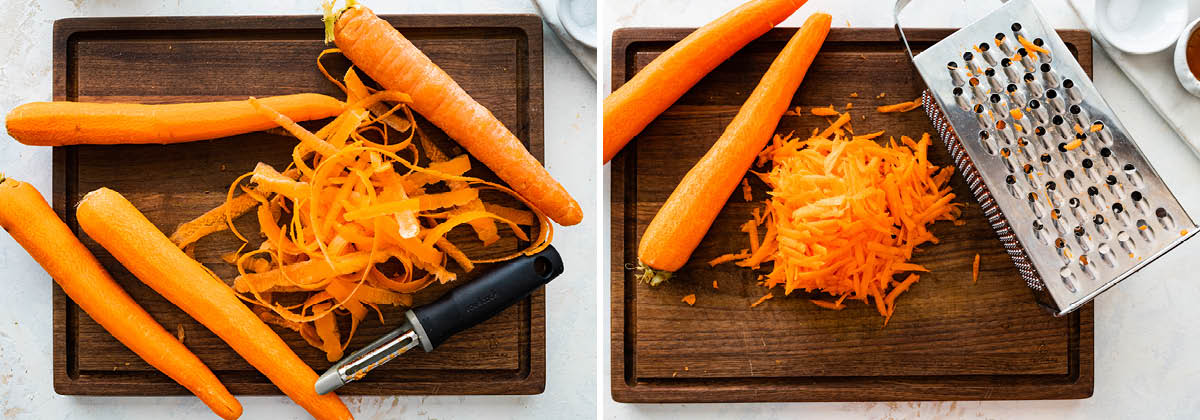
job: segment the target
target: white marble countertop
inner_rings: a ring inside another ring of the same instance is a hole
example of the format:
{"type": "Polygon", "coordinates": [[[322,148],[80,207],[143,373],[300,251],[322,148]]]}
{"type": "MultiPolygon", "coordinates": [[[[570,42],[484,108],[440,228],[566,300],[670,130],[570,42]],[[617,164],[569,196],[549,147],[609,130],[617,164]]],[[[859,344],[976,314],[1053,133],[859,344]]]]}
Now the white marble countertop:
{"type": "MultiPolygon", "coordinates": [[[[545,86],[545,148],[549,171],[572,192],[588,214],[583,224],[557,230],[555,244],[564,257],[567,272],[547,287],[547,392],[533,396],[425,397],[342,397],[358,419],[537,418],[593,418],[596,396],[595,245],[599,216],[595,213],[596,173],[593,166],[577,164],[597,160],[594,146],[596,105],[595,83],[548,28],[544,28],[545,86]]],[[[180,419],[209,419],[213,415],[194,397],[80,397],[55,395],[51,383],[51,279],[7,234],[0,234],[0,276],[7,292],[0,294],[0,415],[4,418],[57,419],[93,418],[102,419],[165,418],[180,419]]],[[[51,30],[54,19],[79,16],[319,14],[316,0],[273,1],[269,0],[192,2],[163,0],[105,1],[77,0],[17,0],[0,2],[0,15],[7,19],[0,32],[0,112],[4,113],[22,102],[51,99],[51,30]]],[[[536,13],[529,0],[442,0],[393,2],[366,1],[378,13],[536,13]]],[[[48,196],[51,182],[51,150],[21,145],[0,133],[0,172],[31,183],[48,196]]],[[[285,397],[242,397],[245,419],[303,419],[309,416],[285,397]]]]}
{"type": "MultiPolygon", "coordinates": [[[[608,419],[673,418],[703,419],[716,418],[762,419],[786,418],[864,418],[896,420],[917,418],[1080,419],[1105,418],[1200,418],[1200,400],[1194,392],[1200,388],[1200,335],[1193,334],[1200,319],[1200,283],[1194,282],[1195,259],[1200,256],[1200,242],[1193,240],[1098,298],[1095,313],[1095,395],[1087,400],[1041,401],[735,404],[622,404],[610,400],[607,345],[602,346],[602,410],[608,419]]],[[[1121,116],[1126,126],[1141,139],[1140,146],[1191,214],[1200,216],[1200,160],[1176,136],[1099,49],[1095,57],[1095,84],[1121,116]]],[[[601,9],[600,72],[604,93],[609,91],[611,29],[622,27],[697,27],[739,4],[742,0],[607,0],[601,9]]],[[[796,27],[814,10],[832,13],[834,26],[892,27],[890,0],[811,0],[781,26],[796,27]]],[[[960,0],[916,0],[905,14],[905,27],[959,27],[984,15],[995,2],[960,0]]],[[[1045,0],[1037,3],[1049,20],[1058,28],[1083,27],[1064,0],[1045,0]]],[[[605,172],[602,203],[608,203],[607,168],[605,172]]],[[[608,331],[608,316],[604,314],[602,331],[608,331]]],[[[600,248],[607,254],[607,243],[600,248]]]]}

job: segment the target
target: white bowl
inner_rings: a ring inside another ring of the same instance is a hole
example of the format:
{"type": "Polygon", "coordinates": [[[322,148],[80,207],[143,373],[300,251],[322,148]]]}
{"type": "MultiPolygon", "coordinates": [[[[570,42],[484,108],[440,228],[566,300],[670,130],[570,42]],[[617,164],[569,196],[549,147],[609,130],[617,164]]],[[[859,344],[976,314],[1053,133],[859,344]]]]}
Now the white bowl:
{"type": "Polygon", "coordinates": [[[1125,52],[1133,54],[1148,54],[1162,51],[1171,46],[1185,26],[1188,8],[1186,1],[1178,0],[1095,0],[1095,18],[1098,31],[1113,46],[1125,52]]]}
{"type": "Polygon", "coordinates": [[[560,22],[570,37],[592,49],[597,48],[596,27],[596,0],[559,0],[557,7],[557,14],[560,22]]]}
{"type": "Polygon", "coordinates": [[[1191,34],[1195,31],[1200,30],[1200,19],[1197,19],[1187,26],[1178,39],[1176,45],[1174,57],[1174,65],[1177,77],[1185,89],[1190,93],[1196,96],[1200,96],[1200,81],[1190,69],[1186,59],[1186,54],[1187,44],[1191,34]]]}

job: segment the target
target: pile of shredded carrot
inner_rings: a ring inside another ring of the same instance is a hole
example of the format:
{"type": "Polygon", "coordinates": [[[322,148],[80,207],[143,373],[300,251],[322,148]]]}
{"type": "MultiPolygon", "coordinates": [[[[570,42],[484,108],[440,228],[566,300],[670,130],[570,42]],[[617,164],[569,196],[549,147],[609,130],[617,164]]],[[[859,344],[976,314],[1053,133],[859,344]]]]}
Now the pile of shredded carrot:
{"type": "Polygon", "coordinates": [[[910,274],[902,280],[895,278],[903,273],[929,271],[924,267],[908,262],[917,246],[938,240],[926,227],[936,221],[956,221],[961,212],[961,204],[951,202],[955,197],[948,184],[954,168],[934,166],[926,157],[931,141],[927,133],[917,141],[905,136],[882,145],[871,139],[880,134],[852,136],[842,126],[851,119],[845,112],[828,128],[804,140],[778,134],[762,153],[758,165],[772,163],[770,173],[756,173],[772,190],[762,213],[757,209],[742,230],[749,234],[749,250],[719,257],[713,263],[734,261],[736,265],[756,269],[769,262],[774,265],[762,282],[767,287],[783,286],[785,295],[797,290],[829,293],[835,301],[814,300],[815,304],[830,309],[841,309],[846,298],[874,304],[887,323],[894,310],[897,297],[919,279],[918,274],[910,274]]]}
{"type": "Polygon", "coordinates": [[[324,351],[329,361],[339,360],[360,322],[373,310],[384,320],[378,305],[412,306],[412,295],[435,281],[443,283],[456,279],[448,264],[453,261],[462,272],[470,272],[476,264],[497,262],[542,251],[551,241],[552,229],[547,217],[506,186],[463,175],[472,168],[468,155],[448,157],[421,134],[407,106],[409,95],[392,91],[377,91],[365,85],[351,67],[341,82],[330,76],[318,59],[319,69],[347,94],[346,111],[313,133],[259,102],[251,102],[298,140],[288,167],[280,170],[262,162],[231,184],[225,203],[179,228],[170,238],[188,252],[199,238],[228,228],[244,242],[241,248],[225,257],[240,273],[231,286],[265,321],[297,331],[309,344],[324,351]],[[453,228],[468,224],[485,248],[509,234],[529,243],[525,249],[497,258],[471,258],[446,236],[453,228]],[[256,248],[233,226],[232,219],[254,212],[264,241],[256,248]],[[484,201],[485,194],[514,197],[526,210],[484,201]],[[349,330],[343,341],[336,315],[350,316],[349,330]],[[536,226],[536,237],[532,236],[523,226],[536,226]]]}

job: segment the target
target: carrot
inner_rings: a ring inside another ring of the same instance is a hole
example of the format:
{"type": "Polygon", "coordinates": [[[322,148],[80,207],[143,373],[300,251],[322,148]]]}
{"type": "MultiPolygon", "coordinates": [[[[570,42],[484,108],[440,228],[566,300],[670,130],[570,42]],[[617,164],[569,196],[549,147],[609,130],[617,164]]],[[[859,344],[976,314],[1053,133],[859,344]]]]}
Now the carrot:
{"type": "Polygon", "coordinates": [[[208,368],[178,340],[161,326],[122,289],[66,225],[62,222],[37,190],[29,184],[0,176],[0,224],[46,271],[73,301],[115,338],[148,363],[196,395],[217,415],[227,420],[241,416],[242,407],[208,368]]]}
{"type": "Polygon", "coordinates": [[[840,114],[831,106],[824,107],[815,107],[810,110],[811,114],[817,116],[837,116],[840,114]]]}
{"type": "Polygon", "coordinates": [[[683,302],[689,304],[687,305],[692,306],[696,303],[696,298],[695,294],[690,294],[685,296],[680,300],[683,302]]]}
{"type": "Polygon", "coordinates": [[[823,300],[813,299],[808,300],[815,305],[826,309],[835,310],[841,310],[845,308],[845,305],[841,302],[831,302],[823,300]]]}
{"type": "Polygon", "coordinates": [[[973,261],[972,270],[972,275],[973,283],[976,283],[979,277],[980,271],[980,255],[976,254],[973,261]]]}
{"type": "Polygon", "coordinates": [[[899,103],[897,104],[881,106],[877,107],[877,111],[881,113],[891,113],[898,112],[900,113],[907,112],[922,106],[920,99],[919,98],[912,101],[899,103]]]}
{"type": "MultiPolygon", "coordinates": [[[[871,140],[850,137],[840,131],[827,129],[804,140],[777,136],[768,149],[773,168],[762,179],[770,189],[764,215],[768,232],[758,250],[769,249],[769,256],[755,255],[736,264],[752,268],[759,263],[773,263],[773,268],[761,285],[771,288],[782,285],[786,296],[796,290],[821,291],[837,297],[836,305],[849,298],[873,303],[886,324],[894,310],[896,298],[918,280],[919,276],[911,274],[903,281],[896,281],[895,276],[904,272],[929,272],[921,265],[908,262],[920,244],[938,241],[926,227],[936,221],[955,221],[961,213],[961,204],[951,202],[955,197],[948,185],[953,167],[937,167],[928,161],[928,148],[933,142],[927,133],[917,141],[905,136],[882,145],[871,140]]],[[[746,224],[764,223],[756,213],[746,224]]]]}
{"type": "MultiPolygon", "coordinates": [[[[59,146],[79,144],[168,144],[213,139],[269,129],[276,125],[255,110],[247,100],[152,105],[127,103],[36,102],[19,105],[7,115],[6,123],[8,134],[21,143],[38,146],[59,146]]],[[[321,119],[339,114],[345,106],[342,102],[325,95],[306,93],[263,98],[259,100],[283,113],[293,120],[302,121],[321,119]]]]}
{"type": "Polygon", "coordinates": [[[208,328],[290,397],[317,419],[345,419],[353,416],[335,394],[317,395],[314,388],[317,374],[297,356],[278,335],[237,298],[233,290],[198,262],[188,257],[125,198],[113,190],[102,188],[86,194],[77,207],[77,219],[80,226],[88,235],[106,249],[136,277],[208,328]]]}
{"type": "Polygon", "coordinates": [[[749,306],[752,308],[754,308],[766,301],[773,298],[774,297],[773,293],[769,292],[767,294],[761,297],[756,301],[749,306]]]}
{"type": "Polygon", "coordinates": [[[494,172],[511,187],[558,223],[565,226],[578,224],[583,216],[581,207],[529,152],[515,135],[485,107],[477,102],[440,68],[391,25],[363,6],[353,5],[343,10],[334,20],[333,38],[345,56],[385,88],[409,93],[412,97],[411,107],[464,147],[473,156],[494,172]]]}
{"type": "Polygon", "coordinates": [[[698,29],[665,51],[605,99],[603,129],[603,163],[610,161],[628,142],[707,74],[751,41],[761,36],[795,12],[806,0],[751,0],[698,29]]]}
{"type": "Polygon", "coordinates": [[[641,239],[638,253],[643,269],[643,278],[654,286],[669,278],[670,274],[683,266],[705,235],[725,203],[760,152],[766,145],[829,31],[832,16],[817,12],[811,16],[786,45],[728,127],[712,147],[686,175],[650,223],[641,239]]]}

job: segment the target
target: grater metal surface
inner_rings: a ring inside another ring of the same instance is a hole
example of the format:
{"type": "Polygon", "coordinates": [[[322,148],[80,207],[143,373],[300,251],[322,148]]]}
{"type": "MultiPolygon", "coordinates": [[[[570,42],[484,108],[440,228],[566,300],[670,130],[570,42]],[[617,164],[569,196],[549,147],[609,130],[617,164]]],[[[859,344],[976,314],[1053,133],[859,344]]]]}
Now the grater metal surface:
{"type": "Polygon", "coordinates": [[[894,11],[897,30],[928,89],[922,95],[923,106],[991,224],[1039,304],[1057,316],[1070,313],[1197,233],[1196,225],[1169,190],[1053,28],[1046,23],[1031,0],[1010,0],[979,21],[963,28],[913,56],[898,16],[911,0],[897,0],[894,11]]]}

